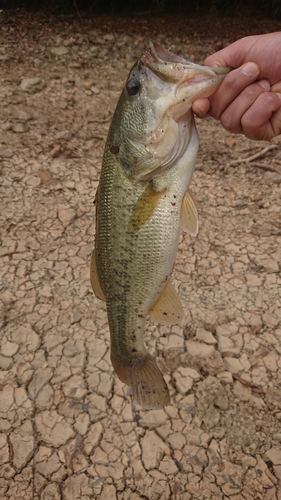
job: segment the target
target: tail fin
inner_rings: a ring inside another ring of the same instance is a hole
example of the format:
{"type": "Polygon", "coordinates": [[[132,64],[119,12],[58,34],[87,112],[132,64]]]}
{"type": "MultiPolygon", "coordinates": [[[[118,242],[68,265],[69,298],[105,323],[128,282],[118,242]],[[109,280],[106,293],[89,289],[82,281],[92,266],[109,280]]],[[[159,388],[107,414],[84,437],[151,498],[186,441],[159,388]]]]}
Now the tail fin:
{"type": "Polygon", "coordinates": [[[111,359],[113,367],[118,377],[122,382],[131,387],[133,394],[133,400],[145,409],[160,409],[169,404],[170,399],[169,390],[161,372],[158,367],[153,357],[148,353],[141,357],[128,361],[116,356],[111,353],[111,359]]]}

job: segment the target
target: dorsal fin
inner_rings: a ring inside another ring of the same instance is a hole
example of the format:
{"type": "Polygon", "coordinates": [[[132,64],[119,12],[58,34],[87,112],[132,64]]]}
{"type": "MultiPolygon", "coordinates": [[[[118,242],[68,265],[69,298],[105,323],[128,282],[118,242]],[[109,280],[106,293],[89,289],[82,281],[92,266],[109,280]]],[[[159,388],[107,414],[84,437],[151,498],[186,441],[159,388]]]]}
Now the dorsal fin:
{"type": "Polygon", "coordinates": [[[149,312],[150,319],[155,322],[168,325],[178,324],[182,319],[184,314],[182,306],[180,297],[179,297],[175,288],[171,281],[168,282],[162,293],[154,305],[149,312]]]}

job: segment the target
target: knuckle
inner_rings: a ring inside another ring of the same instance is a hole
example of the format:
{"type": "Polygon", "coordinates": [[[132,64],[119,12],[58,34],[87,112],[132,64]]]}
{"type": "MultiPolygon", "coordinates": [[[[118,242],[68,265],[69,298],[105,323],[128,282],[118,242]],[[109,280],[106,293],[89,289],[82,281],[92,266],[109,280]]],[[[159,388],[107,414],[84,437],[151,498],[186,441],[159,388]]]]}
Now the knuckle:
{"type": "Polygon", "coordinates": [[[233,115],[230,113],[226,112],[222,114],[220,118],[220,121],[223,127],[230,132],[235,133],[239,133],[241,130],[240,125],[240,121],[238,124],[237,121],[233,119],[233,115]]]}
{"type": "Polygon", "coordinates": [[[259,84],[254,83],[247,86],[244,91],[244,97],[248,100],[253,100],[260,95],[263,91],[259,84]]]}
{"type": "Polygon", "coordinates": [[[226,77],[224,81],[225,89],[227,91],[239,90],[241,86],[239,83],[240,83],[240,79],[238,74],[236,73],[238,72],[232,71],[234,72],[230,72],[226,77]]]}

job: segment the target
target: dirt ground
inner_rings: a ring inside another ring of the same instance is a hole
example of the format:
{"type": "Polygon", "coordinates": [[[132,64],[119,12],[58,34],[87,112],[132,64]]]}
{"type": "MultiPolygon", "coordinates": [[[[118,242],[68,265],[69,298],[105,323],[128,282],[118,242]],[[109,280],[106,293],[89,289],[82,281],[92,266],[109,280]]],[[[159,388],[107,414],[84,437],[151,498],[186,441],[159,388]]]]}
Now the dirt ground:
{"type": "Polygon", "coordinates": [[[199,122],[200,146],[197,169],[191,184],[199,205],[200,229],[197,240],[185,235],[180,243],[174,276],[185,310],[183,325],[169,328],[148,323],[145,339],[150,352],[155,355],[170,387],[171,405],[160,411],[142,411],[133,407],[126,388],[114,375],[109,358],[109,334],[104,304],[94,297],[89,285],[89,260],[95,233],[93,201],[98,180],[106,134],[117,99],[129,69],[151,37],[180,54],[201,64],[206,55],[246,34],[280,30],[281,22],[246,19],[175,19],[171,18],[58,16],[18,11],[12,13],[1,12],[0,81],[1,257],[0,437],[0,498],[4,500],[40,499],[45,500],[138,500],[142,499],[203,500],[281,500],[281,314],[280,279],[281,217],[280,210],[281,166],[280,138],[269,143],[258,143],[227,133],[216,121],[209,119],[199,122]]]}

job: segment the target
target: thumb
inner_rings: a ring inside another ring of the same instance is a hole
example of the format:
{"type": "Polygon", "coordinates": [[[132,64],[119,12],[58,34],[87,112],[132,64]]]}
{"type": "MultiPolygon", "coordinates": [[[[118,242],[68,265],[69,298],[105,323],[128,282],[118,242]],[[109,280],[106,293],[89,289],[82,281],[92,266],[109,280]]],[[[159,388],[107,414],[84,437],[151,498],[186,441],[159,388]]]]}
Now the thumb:
{"type": "Polygon", "coordinates": [[[199,117],[205,117],[208,112],[210,107],[210,103],[209,99],[205,98],[207,99],[198,99],[193,102],[192,107],[193,112],[199,117]]]}
{"type": "Polygon", "coordinates": [[[228,67],[237,68],[246,62],[247,55],[246,47],[245,38],[241,38],[243,39],[238,40],[230,45],[209,56],[205,59],[204,64],[214,67],[228,67]]]}

